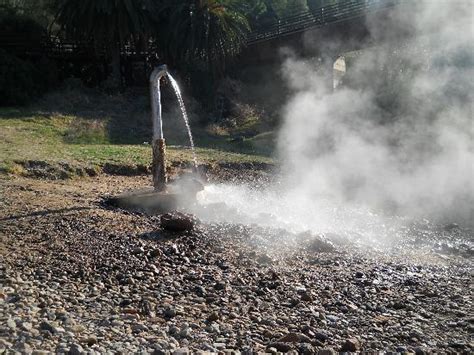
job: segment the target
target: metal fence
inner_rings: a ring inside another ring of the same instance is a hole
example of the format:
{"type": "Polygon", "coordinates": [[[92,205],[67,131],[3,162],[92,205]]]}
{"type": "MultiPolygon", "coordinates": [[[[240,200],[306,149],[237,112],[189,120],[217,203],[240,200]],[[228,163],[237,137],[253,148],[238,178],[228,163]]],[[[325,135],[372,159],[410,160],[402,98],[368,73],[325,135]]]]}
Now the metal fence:
{"type": "MultiPolygon", "coordinates": [[[[372,13],[398,5],[404,0],[346,0],[338,3],[310,11],[296,12],[279,19],[268,25],[254,29],[247,37],[247,44],[253,44],[304,31],[308,29],[322,27],[331,24],[363,17],[367,14],[372,13]]],[[[103,57],[106,49],[98,47],[87,41],[74,41],[61,39],[57,37],[45,37],[40,41],[30,41],[23,38],[7,37],[0,34],[0,48],[19,55],[32,57],[44,55],[50,57],[63,58],[76,57],[103,57]]],[[[139,56],[143,57],[151,54],[138,51],[132,45],[122,46],[121,55],[129,57],[139,56]]]]}
{"type": "Polygon", "coordinates": [[[247,43],[252,44],[304,31],[311,28],[316,28],[331,24],[350,20],[363,17],[368,14],[393,7],[399,4],[400,0],[349,0],[319,8],[319,9],[305,11],[292,14],[276,20],[271,24],[264,27],[257,28],[250,33],[247,38],[247,43]]]}

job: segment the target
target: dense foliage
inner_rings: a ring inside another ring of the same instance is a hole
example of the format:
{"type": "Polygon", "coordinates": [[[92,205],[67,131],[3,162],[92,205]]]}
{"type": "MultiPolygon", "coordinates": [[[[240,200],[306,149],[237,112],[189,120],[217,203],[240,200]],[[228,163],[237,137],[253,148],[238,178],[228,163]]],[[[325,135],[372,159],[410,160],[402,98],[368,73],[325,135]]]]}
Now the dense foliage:
{"type": "Polygon", "coordinates": [[[46,58],[40,55],[27,55],[17,50],[19,46],[23,48],[29,48],[30,53],[34,53],[44,44],[47,37],[46,29],[33,19],[14,7],[4,7],[0,13],[0,34],[8,41],[0,41],[0,105],[21,105],[26,103],[34,97],[53,87],[57,83],[58,75],[55,64],[46,58]]]}
{"type": "Polygon", "coordinates": [[[162,19],[163,26],[158,29],[159,48],[171,62],[181,65],[194,65],[205,64],[209,72],[213,73],[220,69],[228,58],[237,55],[244,44],[249,26],[241,0],[201,0],[197,1],[179,0],[166,0],[161,7],[159,15],[162,19]]]}
{"type": "Polygon", "coordinates": [[[0,106],[21,105],[28,103],[32,99],[42,94],[46,90],[52,87],[56,81],[54,65],[44,58],[35,64],[30,61],[21,59],[0,49],[0,106]]]}
{"type": "MultiPolygon", "coordinates": [[[[227,63],[239,53],[245,45],[246,34],[253,28],[272,23],[280,18],[302,11],[312,10],[337,2],[337,0],[0,0],[0,30],[4,38],[13,38],[32,50],[38,47],[50,33],[64,40],[80,41],[92,46],[97,58],[106,58],[83,64],[79,68],[77,63],[60,63],[65,76],[72,75],[79,76],[87,83],[94,85],[111,73],[107,84],[117,88],[124,84],[125,65],[122,60],[125,48],[136,53],[153,53],[153,58],[146,58],[148,65],[152,66],[159,62],[166,62],[180,73],[187,83],[200,89],[193,92],[197,96],[212,97],[215,92],[217,79],[223,76],[227,63]]],[[[3,66],[18,60],[18,70],[13,70],[8,78],[4,77],[3,82],[17,74],[20,88],[26,82],[22,79],[30,69],[28,60],[38,61],[40,58],[12,58],[12,53],[3,54],[3,66]]],[[[28,83],[33,92],[35,85],[28,83]]],[[[32,96],[25,92],[24,98],[32,96]]],[[[31,78],[38,77],[30,73],[31,78]]],[[[9,53],[9,48],[3,47],[9,53]]]]}

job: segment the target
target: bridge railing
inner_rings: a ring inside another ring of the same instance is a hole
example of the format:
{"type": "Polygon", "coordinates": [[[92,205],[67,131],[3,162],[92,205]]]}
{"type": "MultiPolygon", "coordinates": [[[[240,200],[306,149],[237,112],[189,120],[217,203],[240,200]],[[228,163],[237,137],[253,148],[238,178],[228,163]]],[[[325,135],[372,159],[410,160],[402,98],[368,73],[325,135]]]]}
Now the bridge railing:
{"type": "Polygon", "coordinates": [[[247,44],[252,44],[303,31],[310,28],[316,28],[331,24],[362,17],[369,13],[392,7],[398,4],[401,0],[358,0],[352,1],[347,1],[330,5],[313,10],[304,11],[292,14],[279,19],[270,25],[254,29],[247,37],[247,44]]]}

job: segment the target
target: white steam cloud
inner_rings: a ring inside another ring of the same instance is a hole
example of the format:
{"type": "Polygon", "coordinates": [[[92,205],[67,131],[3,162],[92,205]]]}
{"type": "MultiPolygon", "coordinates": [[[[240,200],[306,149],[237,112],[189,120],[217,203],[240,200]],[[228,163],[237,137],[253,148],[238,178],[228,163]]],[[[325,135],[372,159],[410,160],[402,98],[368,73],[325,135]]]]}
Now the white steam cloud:
{"type": "MultiPolygon", "coordinates": [[[[416,3],[416,7],[402,7],[392,13],[389,21],[370,21],[369,27],[373,36],[381,45],[358,52],[356,56],[346,54],[347,72],[342,85],[333,91],[327,84],[327,75],[317,61],[288,56],[282,69],[292,93],[283,113],[283,122],[279,135],[278,153],[283,170],[283,182],[264,191],[231,185],[208,186],[201,198],[203,204],[214,204],[215,208],[205,208],[196,213],[205,220],[250,223],[280,228],[296,233],[308,230],[317,233],[342,235],[348,238],[387,243],[413,236],[412,220],[424,222],[426,218],[437,223],[459,223],[469,227],[474,226],[474,138],[472,114],[474,68],[473,2],[433,1],[416,3]],[[398,36],[395,29],[411,30],[413,37],[398,36]]],[[[337,44],[322,44],[328,48],[337,48],[337,44]]]]}
{"type": "Polygon", "coordinates": [[[418,6],[413,13],[406,13],[406,7],[392,13],[391,24],[412,24],[415,37],[398,39],[385,23],[370,23],[370,29],[378,41],[391,43],[360,52],[347,68],[346,84],[333,91],[328,89],[326,76],[306,61],[290,56],[286,61],[282,70],[294,94],[285,110],[285,118],[279,139],[279,151],[287,176],[286,184],[300,195],[316,196],[328,196],[340,202],[387,210],[404,215],[433,218],[443,222],[452,221],[473,224],[474,188],[474,150],[472,110],[474,67],[473,2],[430,1],[418,6]]]}

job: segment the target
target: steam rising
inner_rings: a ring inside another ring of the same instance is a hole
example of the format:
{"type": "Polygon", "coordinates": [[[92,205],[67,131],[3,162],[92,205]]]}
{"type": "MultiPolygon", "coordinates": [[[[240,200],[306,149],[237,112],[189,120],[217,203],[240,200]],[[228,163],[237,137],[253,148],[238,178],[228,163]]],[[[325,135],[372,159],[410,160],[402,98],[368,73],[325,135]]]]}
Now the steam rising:
{"type": "MultiPolygon", "coordinates": [[[[394,41],[392,31],[383,36],[384,31],[389,31],[379,24],[372,25],[372,33],[391,44],[364,51],[348,69],[348,81],[357,87],[345,87],[332,92],[317,73],[304,62],[295,58],[287,58],[283,71],[295,94],[285,110],[285,122],[281,131],[279,151],[288,173],[288,183],[304,193],[313,196],[329,195],[342,203],[360,204],[376,208],[388,209],[403,215],[472,222],[474,201],[474,160],[472,102],[474,72],[472,22],[472,3],[441,2],[428,2],[409,19],[417,24],[416,37],[409,41],[394,41]]],[[[406,22],[408,13],[400,12],[392,15],[392,21],[406,22]]]]}
{"type": "MultiPolygon", "coordinates": [[[[283,167],[284,177],[282,183],[263,192],[232,186],[211,186],[206,189],[204,202],[211,203],[225,202],[232,212],[226,214],[220,209],[222,219],[233,222],[256,223],[281,227],[297,232],[309,229],[318,232],[363,234],[370,239],[397,234],[407,218],[420,219],[427,218],[442,223],[456,222],[472,226],[474,222],[474,154],[472,113],[474,66],[472,2],[431,1],[421,3],[409,13],[402,8],[391,13],[391,23],[372,21],[369,25],[373,37],[383,44],[346,57],[347,73],[343,85],[333,91],[327,81],[327,74],[313,62],[289,55],[281,69],[293,93],[283,112],[284,120],[279,136],[278,154],[283,167]],[[410,26],[415,36],[398,38],[392,29],[410,26]]],[[[201,213],[201,217],[217,219],[216,214],[201,213]]]]}

